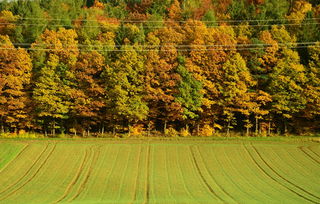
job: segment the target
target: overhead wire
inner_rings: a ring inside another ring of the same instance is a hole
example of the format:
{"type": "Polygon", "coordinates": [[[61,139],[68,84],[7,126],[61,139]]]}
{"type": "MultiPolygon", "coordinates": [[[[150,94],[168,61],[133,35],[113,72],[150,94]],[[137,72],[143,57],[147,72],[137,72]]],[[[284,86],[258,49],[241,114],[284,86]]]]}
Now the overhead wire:
{"type": "MultiPolygon", "coordinates": [[[[263,22],[282,21],[301,21],[301,19],[286,19],[282,18],[284,19],[250,19],[244,20],[246,19],[240,20],[223,20],[209,21],[201,20],[201,22],[202,22],[211,23],[209,22],[216,23],[223,23],[242,22],[263,22]]],[[[80,19],[73,19],[53,18],[54,19],[46,18],[21,18],[21,17],[17,19],[24,20],[41,20],[58,21],[62,21],[66,20],[82,22],[92,22],[111,21],[109,20],[100,20],[80,19]]],[[[163,20],[165,21],[143,20],[117,20],[117,22],[130,23],[140,23],[155,22],[153,23],[162,22],[172,22],[185,23],[190,21],[191,20],[179,21],[171,20],[167,21],[163,20]]],[[[320,18],[305,18],[304,21],[315,20],[320,20],[320,18]]],[[[196,21],[198,20],[193,20],[196,21]]]]}
{"type": "MultiPolygon", "coordinates": [[[[315,22],[313,23],[293,23],[273,24],[267,24],[249,25],[251,24],[243,25],[224,25],[222,26],[233,27],[260,27],[279,26],[293,26],[312,25],[319,25],[320,23],[320,22],[315,22]]],[[[58,25],[52,24],[54,25],[48,24],[38,24],[18,23],[0,23],[0,25],[7,25],[24,26],[28,26],[47,27],[45,26],[54,27],[73,27],[76,25],[72,25],[62,24],[58,25]]],[[[172,28],[177,28],[181,26],[169,26],[145,25],[142,27],[147,28],[167,28],[165,27],[172,28]]],[[[79,27],[83,28],[99,28],[102,26],[98,25],[84,25],[79,27]]],[[[209,28],[214,28],[221,27],[221,25],[208,25],[210,26],[205,26],[209,28]]],[[[188,27],[199,27],[202,25],[188,25],[188,27]]]]}
{"type": "MultiPolygon", "coordinates": [[[[188,47],[240,47],[261,46],[270,46],[277,45],[281,46],[288,45],[286,46],[293,45],[291,46],[300,45],[313,45],[317,43],[319,41],[313,41],[315,42],[310,42],[282,43],[269,44],[267,43],[259,43],[253,44],[255,43],[243,44],[198,44],[200,45],[194,44],[188,44],[190,45],[184,44],[180,44],[174,45],[170,44],[164,45],[166,44],[160,45],[140,45],[134,46],[133,44],[133,47],[152,47],[150,48],[159,47],[180,47],[178,48],[183,47],[181,48],[188,47]]],[[[31,45],[38,46],[54,46],[57,44],[45,43],[39,43],[41,44],[33,43],[13,43],[14,46],[33,46],[31,45]]],[[[92,45],[82,44],[78,44],[75,46],[82,47],[122,47],[126,45],[112,45],[108,44],[92,45]]],[[[63,44],[64,47],[74,47],[74,45],[67,44],[63,44]]]]}
{"type": "MultiPolygon", "coordinates": [[[[110,50],[96,49],[82,49],[72,48],[74,49],[66,48],[61,49],[43,48],[24,48],[25,50],[34,51],[90,51],[107,52],[105,51],[112,52],[128,52],[132,51],[139,52],[158,51],[163,51],[161,52],[168,51],[179,51],[183,52],[194,51],[235,51],[254,50],[263,50],[266,48],[264,47],[259,47],[255,48],[253,47],[251,48],[235,48],[229,49],[231,48],[219,49],[167,49],[163,50],[159,49],[114,49],[110,50]]],[[[0,50],[14,50],[17,48],[7,47],[0,47],[0,50]]],[[[307,48],[310,46],[298,46],[294,47],[289,48],[291,49],[296,49],[307,48]]],[[[320,46],[316,45],[312,47],[320,47],[320,46]]]]}

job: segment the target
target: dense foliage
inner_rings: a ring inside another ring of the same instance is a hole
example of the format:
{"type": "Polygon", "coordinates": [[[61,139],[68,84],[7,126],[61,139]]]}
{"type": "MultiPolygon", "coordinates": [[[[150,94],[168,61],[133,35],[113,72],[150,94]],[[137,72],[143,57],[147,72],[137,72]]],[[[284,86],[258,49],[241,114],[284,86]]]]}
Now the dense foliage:
{"type": "Polygon", "coordinates": [[[319,131],[320,121],[320,1],[310,0],[120,0],[55,0],[37,0],[31,1],[17,0],[15,1],[1,1],[0,6],[0,123],[2,132],[33,131],[55,134],[55,130],[76,134],[80,132],[124,132],[142,129],[164,131],[176,129],[198,134],[206,130],[227,132],[233,131],[251,133],[302,133],[319,131]]]}

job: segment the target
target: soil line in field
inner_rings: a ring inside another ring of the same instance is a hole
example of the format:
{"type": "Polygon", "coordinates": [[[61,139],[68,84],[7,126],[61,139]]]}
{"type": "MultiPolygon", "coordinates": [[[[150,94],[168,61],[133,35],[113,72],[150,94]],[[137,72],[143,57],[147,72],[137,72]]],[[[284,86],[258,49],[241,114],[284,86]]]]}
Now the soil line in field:
{"type": "MultiPolygon", "coordinates": [[[[316,152],[314,150],[313,151],[311,147],[316,146],[316,145],[311,145],[313,146],[308,146],[308,149],[316,155],[318,156],[316,157],[320,157],[320,155],[316,152]]],[[[317,145],[317,146],[318,146],[319,145],[317,145]]]]}
{"type": "Polygon", "coordinates": [[[150,168],[151,164],[151,155],[150,157],[151,151],[150,144],[148,143],[147,147],[146,164],[146,168],[147,168],[146,172],[146,176],[145,189],[146,189],[145,196],[146,199],[144,203],[147,204],[149,203],[150,199],[150,176],[151,166],[150,168]]]}
{"type": "Polygon", "coordinates": [[[139,177],[140,179],[139,169],[141,165],[141,159],[142,151],[143,147],[140,146],[138,159],[137,168],[137,175],[135,179],[134,189],[135,193],[134,194],[132,203],[135,203],[137,200],[137,193],[139,186],[139,184],[138,186],[140,180],[139,177]]]}
{"type": "Polygon", "coordinates": [[[93,170],[96,165],[97,162],[100,154],[101,144],[100,146],[95,148],[91,151],[95,152],[92,154],[94,154],[91,161],[90,166],[84,180],[81,184],[77,192],[69,201],[70,202],[76,199],[83,191],[85,189],[90,177],[91,177],[92,173],[93,170]],[[96,151],[94,151],[94,149],[98,150],[96,151]]]}
{"type": "Polygon", "coordinates": [[[230,194],[218,183],[212,174],[209,170],[206,163],[205,162],[202,153],[201,155],[201,151],[200,151],[198,146],[196,146],[196,149],[198,153],[199,156],[199,160],[200,158],[206,170],[212,179],[215,183],[221,190],[223,192],[235,202],[238,203],[238,201],[230,194]]]}
{"type": "Polygon", "coordinates": [[[11,159],[8,163],[4,165],[0,171],[0,173],[4,170],[15,160],[26,151],[29,146],[30,148],[30,144],[26,144],[15,157],[11,159]]]}
{"type": "Polygon", "coordinates": [[[60,202],[63,200],[68,196],[72,189],[76,184],[80,178],[81,174],[83,173],[85,164],[87,164],[88,159],[90,156],[90,152],[89,154],[87,148],[84,153],[84,156],[82,161],[75,176],[74,177],[67,187],[64,193],[58,200],[53,203],[57,203],[60,202]]]}
{"type": "MultiPolygon", "coordinates": [[[[315,201],[307,197],[296,191],[281,183],[271,175],[259,164],[250,151],[249,151],[247,146],[245,144],[245,148],[247,152],[252,159],[253,161],[256,165],[264,174],[277,183],[285,188],[291,192],[304,199],[312,203],[320,203],[317,201],[315,201]]],[[[269,168],[270,168],[271,171],[275,173],[279,176],[278,173],[277,173],[271,168],[270,167],[261,156],[259,152],[257,152],[257,151],[253,145],[251,143],[252,148],[256,151],[255,152],[263,163],[269,168]]]]}
{"type": "MultiPolygon", "coordinates": [[[[311,154],[307,152],[307,151],[303,149],[303,146],[299,146],[298,149],[302,152],[308,157],[314,161],[318,164],[320,164],[320,163],[317,159],[312,156],[311,155],[311,154]]],[[[309,150],[311,151],[310,148],[309,150]]]]}
{"type": "Polygon", "coordinates": [[[195,156],[194,152],[191,145],[190,147],[189,145],[189,147],[191,154],[193,162],[194,163],[198,173],[200,176],[202,181],[211,193],[221,201],[225,202],[214,190],[208,183],[204,177],[204,176],[200,168],[195,156]]]}
{"type": "Polygon", "coordinates": [[[251,145],[257,154],[260,158],[270,169],[271,170],[277,175],[288,183],[299,189],[309,195],[314,197],[318,199],[320,199],[320,197],[317,196],[304,189],[290,181],[277,172],[274,168],[272,168],[269,164],[262,156],[259,152],[254,145],[251,144],[251,145]]]}
{"type": "MultiPolygon", "coordinates": [[[[6,199],[17,192],[26,185],[32,180],[33,180],[42,168],[47,162],[49,158],[52,154],[54,151],[56,147],[56,144],[54,143],[52,148],[44,160],[40,165],[35,172],[35,173],[32,174],[30,178],[29,178],[18,187],[14,189],[13,189],[9,192],[4,197],[0,198],[0,200],[2,200],[6,199]]],[[[48,144],[45,149],[46,151],[48,148],[49,144],[48,144]]],[[[40,159],[41,156],[38,158],[40,159]]],[[[43,153],[41,155],[43,155],[44,151],[43,153]]]]}

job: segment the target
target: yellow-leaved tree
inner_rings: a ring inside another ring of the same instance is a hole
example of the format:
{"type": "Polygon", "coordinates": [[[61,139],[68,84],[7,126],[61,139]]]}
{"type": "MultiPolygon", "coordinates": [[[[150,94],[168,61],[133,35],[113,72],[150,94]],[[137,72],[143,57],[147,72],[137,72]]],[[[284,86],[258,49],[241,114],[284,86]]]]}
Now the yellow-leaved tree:
{"type": "Polygon", "coordinates": [[[5,127],[16,129],[15,131],[19,128],[23,129],[29,127],[30,117],[30,112],[27,105],[29,101],[29,95],[27,91],[29,87],[31,76],[32,64],[31,59],[27,51],[21,48],[15,48],[11,42],[8,36],[0,35],[0,103],[0,119],[1,129],[3,132],[5,127]]]}

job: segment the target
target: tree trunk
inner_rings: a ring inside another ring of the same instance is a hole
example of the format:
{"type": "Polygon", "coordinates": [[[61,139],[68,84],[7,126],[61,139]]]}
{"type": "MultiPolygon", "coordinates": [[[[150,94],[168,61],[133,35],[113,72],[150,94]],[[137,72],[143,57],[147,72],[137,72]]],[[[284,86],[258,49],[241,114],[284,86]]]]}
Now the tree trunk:
{"type": "Polygon", "coordinates": [[[259,129],[258,124],[259,126],[259,120],[257,116],[256,115],[255,128],[255,134],[258,135],[258,131],[259,129]]]}
{"type": "Polygon", "coordinates": [[[269,118],[268,127],[268,134],[270,137],[271,133],[271,120],[269,118]]]}
{"type": "Polygon", "coordinates": [[[55,120],[53,120],[52,131],[52,135],[55,136],[55,120]]]}
{"type": "Polygon", "coordinates": [[[197,124],[197,136],[200,136],[200,126],[201,125],[197,124]]]}
{"type": "Polygon", "coordinates": [[[285,118],[284,123],[284,134],[287,134],[287,120],[285,118]]]}
{"type": "Polygon", "coordinates": [[[164,126],[164,134],[166,134],[167,125],[167,121],[165,121],[164,126]]]}
{"type": "Polygon", "coordinates": [[[232,122],[228,121],[227,132],[227,136],[230,136],[230,127],[231,123],[232,122]]]}
{"type": "Polygon", "coordinates": [[[104,124],[102,124],[101,135],[104,135],[104,124]]]}
{"type": "Polygon", "coordinates": [[[113,130],[113,136],[117,135],[116,134],[116,129],[114,125],[113,130]]]}
{"type": "Polygon", "coordinates": [[[128,122],[128,135],[130,138],[131,134],[131,129],[130,122],[128,122]]]}
{"type": "Polygon", "coordinates": [[[149,120],[148,127],[147,137],[150,137],[151,126],[151,122],[149,120]]]}
{"type": "Polygon", "coordinates": [[[1,133],[2,133],[6,132],[4,131],[4,127],[3,116],[1,116],[0,120],[1,124],[0,122],[1,128],[1,133]]]}
{"type": "Polygon", "coordinates": [[[250,130],[248,129],[250,129],[248,125],[246,128],[246,136],[249,137],[250,130]]]}

